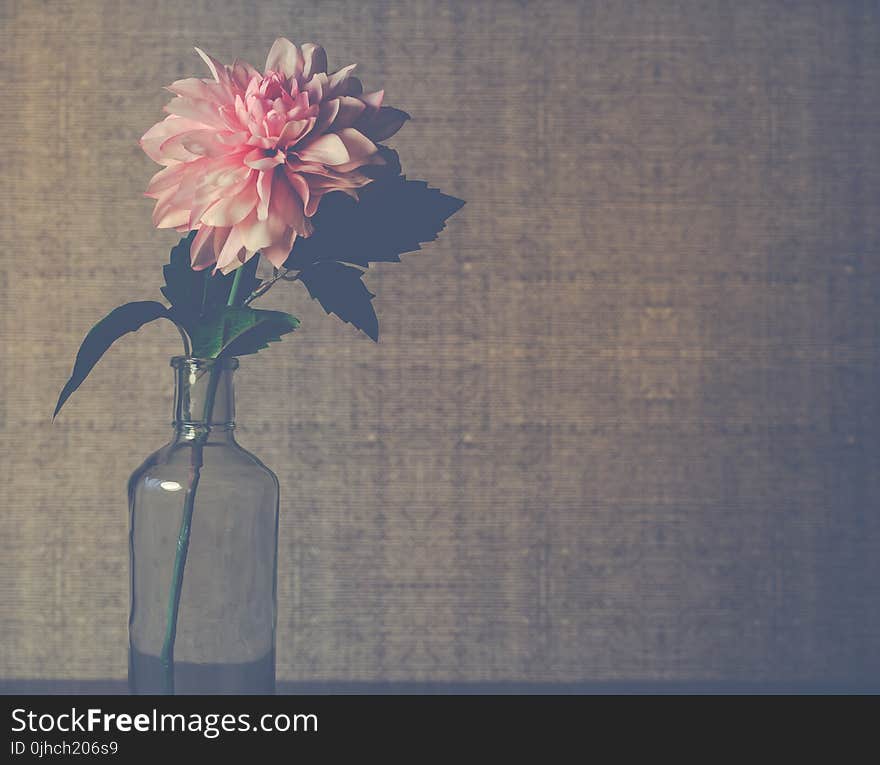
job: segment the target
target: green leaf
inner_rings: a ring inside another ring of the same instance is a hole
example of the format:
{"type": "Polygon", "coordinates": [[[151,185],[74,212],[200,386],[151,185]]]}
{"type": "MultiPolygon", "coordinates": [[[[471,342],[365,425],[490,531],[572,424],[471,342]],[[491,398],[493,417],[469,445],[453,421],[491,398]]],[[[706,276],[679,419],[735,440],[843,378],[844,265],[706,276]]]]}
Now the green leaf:
{"type": "Polygon", "coordinates": [[[374,340],[378,340],[378,320],[371,300],[374,296],[363,283],[363,272],[373,263],[400,262],[400,254],[420,250],[423,243],[435,240],[449,217],[464,206],[464,201],[445,194],[421,181],[408,179],[399,173],[400,167],[395,153],[383,150],[386,166],[375,168],[378,172],[376,179],[358,191],[358,201],[338,191],[326,194],[312,220],[315,231],[310,237],[298,237],[285,264],[285,268],[300,272],[299,277],[313,298],[319,301],[328,313],[333,312],[343,320],[352,324],[374,340]]]}
{"type": "Polygon", "coordinates": [[[190,247],[195,234],[191,233],[172,249],[169,264],[163,267],[166,283],[161,291],[172,304],[171,315],[188,333],[192,341],[192,354],[199,358],[217,358],[221,356],[245,355],[255,353],[299,326],[299,321],[294,317],[282,312],[256,310],[247,307],[226,305],[236,273],[240,273],[237,302],[242,300],[259,286],[260,280],[255,276],[259,257],[254,256],[237,271],[225,276],[219,273],[213,275],[210,268],[196,272],[191,268],[190,247]]]}
{"type": "Polygon", "coordinates": [[[193,345],[193,356],[200,358],[215,358],[246,355],[255,353],[264,348],[271,342],[280,340],[282,335],[291,332],[300,325],[299,320],[287,313],[275,311],[253,309],[248,307],[222,307],[192,326],[190,333],[193,345]]]}
{"type": "Polygon", "coordinates": [[[137,330],[145,324],[159,318],[165,318],[172,320],[169,310],[157,301],[138,301],[128,303],[118,307],[92,327],[84,339],[78,352],[72,373],[60,394],[53,416],[53,420],[69,397],[82,383],[109,347],[122,335],[137,330]]]}
{"type": "MultiPolygon", "coordinates": [[[[171,250],[169,263],[163,267],[165,286],[160,290],[172,306],[172,311],[175,317],[189,332],[192,326],[198,323],[200,318],[213,313],[225,306],[234,280],[235,272],[224,276],[220,273],[212,274],[212,269],[193,270],[191,266],[190,249],[196,232],[191,232],[171,250]]],[[[256,270],[259,258],[255,256],[240,268],[241,274],[238,295],[241,300],[251,293],[261,282],[256,276],[256,270]]]]}
{"type": "Polygon", "coordinates": [[[342,192],[332,192],[324,196],[313,218],[314,232],[310,237],[298,237],[284,267],[300,270],[317,261],[339,261],[367,268],[371,263],[400,262],[400,254],[420,250],[422,244],[435,240],[449,218],[465,204],[463,200],[447,195],[419,180],[411,180],[402,175],[395,177],[384,176],[358,190],[357,201],[342,192]]]}
{"type": "Polygon", "coordinates": [[[334,313],[343,321],[352,324],[378,343],[378,320],[371,300],[376,296],[362,282],[364,271],[359,268],[333,261],[322,261],[307,266],[299,275],[300,279],[307,288],[312,298],[318,300],[327,313],[334,313]]]}
{"type": "Polygon", "coordinates": [[[190,246],[196,232],[192,231],[171,249],[169,263],[163,267],[165,286],[160,289],[162,293],[175,309],[182,314],[194,309],[198,313],[201,305],[205,273],[204,271],[193,271],[190,265],[190,246]]]}

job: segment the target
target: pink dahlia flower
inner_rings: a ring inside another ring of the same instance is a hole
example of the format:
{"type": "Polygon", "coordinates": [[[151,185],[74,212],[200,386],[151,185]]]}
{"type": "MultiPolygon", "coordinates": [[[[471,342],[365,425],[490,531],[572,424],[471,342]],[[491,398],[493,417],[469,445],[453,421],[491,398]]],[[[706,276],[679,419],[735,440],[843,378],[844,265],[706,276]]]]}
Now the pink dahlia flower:
{"type": "Polygon", "coordinates": [[[270,49],[263,74],[238,59],[228,67],[196,48],[210,69],[214,79],[189,78],[177,81],[167,88],[177,96],[164,108],[170,115],[150,129],[139,141],[146,154],[164,167],[151,180],[145,196],[157,199],[152,222],[159,228],[173,228],[181,232],[198,230],[190,248],[193,269],[212,267],[226,274],[234,270],[259,251],[278,268],[288,257],[297,236],[311,235],[310,217],[315,214],[323,194],[338,190],[357,198],[356,190],[372,180],[360,170],[368,165],[384,164],[375,143],[394,135],[409,117],[402,111],[382,105],[383,91],[364,93],[352,64],[328,75],[325,49],[310,43],[298,47],[285,38],[278,38],[270,49]]]}

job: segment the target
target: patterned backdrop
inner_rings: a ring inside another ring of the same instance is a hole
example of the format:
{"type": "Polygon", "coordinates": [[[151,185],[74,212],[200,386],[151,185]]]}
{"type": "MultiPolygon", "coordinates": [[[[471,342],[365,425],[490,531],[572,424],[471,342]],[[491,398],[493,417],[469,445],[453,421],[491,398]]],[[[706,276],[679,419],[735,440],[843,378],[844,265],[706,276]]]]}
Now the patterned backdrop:
{"type": "Polygon", "coordinates": [[[144,456],[169,438],[175,331],[159,322],[114,347],[53,425],[50,414],[81,338],[97,317],[124,300],[157,299],[160,268],[177,236],[153,230],[143,188],[156,168],[136,144],[169,97],[162,86],[204,70],[193,44],[228,62],[237,55],[259,65],[275,36],[323,42],[334,66],[358,61],[364,81],[415,116],[394,140],[409,173],[469,201],[437,243],[369,274],[383,334],[378,346],[328,315],[296,284],[273,290],[265,304],[300,315],[303,329],[237,372],[239,436],[282,480],[277,674],[286,681],[581,682],[880,682],[880,409],[880,266],[880,8],[875,2],[636,2],[464,0],[275,2],[3,0],[0,4],[0,258],[0,675],[9,679],[122,679],[126,672],[128,577],[125,481],[144,456]]]}

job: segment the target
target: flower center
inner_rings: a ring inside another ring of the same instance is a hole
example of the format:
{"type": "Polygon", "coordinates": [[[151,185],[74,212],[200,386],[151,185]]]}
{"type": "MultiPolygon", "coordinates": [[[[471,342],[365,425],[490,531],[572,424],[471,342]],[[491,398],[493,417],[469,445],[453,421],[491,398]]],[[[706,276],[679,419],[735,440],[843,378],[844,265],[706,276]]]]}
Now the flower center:
{"type": "MultiPolygon", "coordinates": [[[[308,95],[299,92],[297,81],[293,79],[288,87],[288,81],[281,73],[272,71],[264,75],[254,75],[247,87],[244,100],[246,115],[245,123],[253,135],[266,140],[277,140],[288,123],[304,117],[304,113],[308,108],[308,95]]],[[[263,148],[269,148],[265,143],[263,148]]]]}

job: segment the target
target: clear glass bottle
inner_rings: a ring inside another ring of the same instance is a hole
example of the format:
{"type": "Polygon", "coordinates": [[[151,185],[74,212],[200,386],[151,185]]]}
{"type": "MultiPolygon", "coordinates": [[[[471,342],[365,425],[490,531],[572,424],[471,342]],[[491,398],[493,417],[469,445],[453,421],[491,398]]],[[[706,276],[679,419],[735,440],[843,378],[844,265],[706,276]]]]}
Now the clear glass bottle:
{"type": "Polygon", "coordinates": [[[131,604],[130,622],[129,683],[131,693],[274,693],[278,508],[279,490],[276,475],[235,441],[233,375],[238,359],[206,360],[176,357],[170,362],[175,371],[174,435],[172,441],[147,458],[129,479],[131,604]]]}

